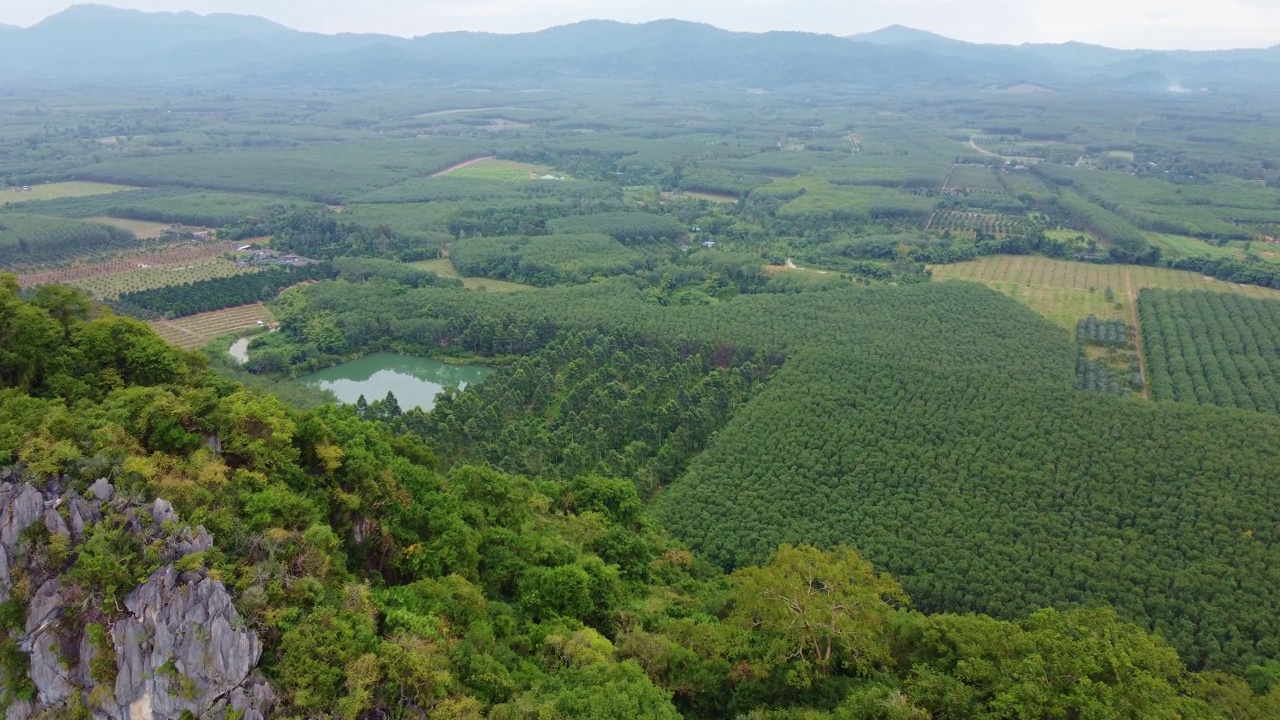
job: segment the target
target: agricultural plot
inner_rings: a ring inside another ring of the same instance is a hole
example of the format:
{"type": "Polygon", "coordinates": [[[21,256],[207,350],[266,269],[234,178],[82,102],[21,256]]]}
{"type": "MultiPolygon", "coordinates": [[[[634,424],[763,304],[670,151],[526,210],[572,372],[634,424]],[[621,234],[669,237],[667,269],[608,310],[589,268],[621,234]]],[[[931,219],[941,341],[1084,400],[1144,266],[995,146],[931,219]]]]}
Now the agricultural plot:
{"type": "Polygon", "coordinates": [[[0,204],[17,203],[32,201],[56,200],[109,194],[137,189],[134,187],[109,183],[87,182],[63,182],[42,184],[30,186],[26,189],[18,188],[6,188],[0,191],[0,204]]]}
{"type": "Polygon", "coordinates": [[[934,214],[929,230],[940,232],[950,231],[954,234],[960,234],[973,237],[980,231],[993,237],[1003,237],[1009,234],[1025,231],[1029,223],[1028,218],[1016,215],[962,211],[941,211],[934,214]]]}
{"type": "Polygon", "coordinates": [[[1274,188],[1237,178],[1215,176],[1210,183],[1176,184],[1157,178],[1132,176],[1127,173],[1086,170],[1066,166],[1045,164],[1036,167],[1036,172],[1056,184],[1073,187],[1080,195],[1106,206],[1116,215],[1145,230],[1215,240],[1251,240],[1258,235],[1256,227],[1280,222],[1280,194],[1274,188]]]}
{"type": "Polygon", "coordinates": [[[50,216],[15,214],[0,215],[0,266],[12,269],[25,269],[67,262],[75,258],[117,251],[133,246],[136,242],[132,234],[114,227],[50,216]]]}
{"type": "Polygon", "coordinates": [[[11,211],[70,218],[86,219],[130,230],[130,226],[120,224],[122,220],[207,227],[223,227],[251,217],[265,214],[282,205],[303,204],[296,200],[257,194],[186,190],[178,187],[155,187],[88,196],[32,201],[12,206],[11,211]]]}
{"type": "Polygon", "coordinates": [[[934,277],[941,279],[961,279],[979,282],[1022,302],[1064,328],[1074,330],[1079,319],[1092,315],[1102,319],[1127,319],[1130,307],[1127,297],[1127,280],[1131,279],[1133,291],[1148,288],[1221,291],[1257,298],[1280,298],[1280,291],[1249,285],[1242,285],[1220,281],[1191,272],[1152,267],[1086,263],[1058,260],[1037,256],[1001,256],[983,257],[971,262],[932,266],[934,277]]]}
{"type": "Polygon", "coordinates": [[[230,261],[219,257],[194,260],[187,263],[155,266],[142,266],[123,272],[70,281],[71,285],[82,288],[95,297],[113,300],[122,294],[158,288],[182,285],[211,279],[228,277],[258,271],[258,268],[243,268],[230,261]]]}
{"type": "Polygon", "coordinates": [[[65,284],[74,284],[102,277],[130,273],[149,268],[170,267],[203,262],[234,250],[237,244],[228,242],[198,245],[183,245],[161,250],[152,250],[137,254],[121,255],[99,262],[47,270],[20,275],[18,279],[20,286],[29,287],[52,283],[65,284]]]}
{"type": "Polygon", "coordinates": [[[1007,193],[1016,197],[1024,195],[1028,196],[1035,200],[1040,200],[1052,196],[1053,192],[1046,184],[1033,174],[1027,171],[1002,172],[998,178],[1007,193]]]}
{"type": "Polygon", "coordinates": [[[409,178],[441,170],[477,154],[477,148],[453,138],[445,140],[425,139],[377,142],[343,142],[318,144],[287,150],[217,152],[117,158],[83,168],[78,172],[83,177],[104,181],[200,188],[241,193],[262,193],[308,199],[326,203],[339,203],[409,178]]]}
{"type": "Polygon", "coordinates": [[[1280,302],[1219,293],[1197,292],[1177,292],[1148,289],[1139,294],[1138,305],[1147,355],[1152,395],[1157,400],[1194,402],[1268,412],[1280,412],[1280,355],[1275,351],[1280,345],[1280,302]]]}
{"type": "Polygon", "coordinates": [[[917,216],[923,220],[933,208],[935,199],[898,189],[875,186],[839,185],[820,178],[799,177],[780,180],[753,191],[752,197],[781,199],[786,201],[778,211],[779,216],[789,217],[842,216],[854,218],[895,217],[917,216]]]}
{"type": "Polygon", "coordinates": [[[986,165],[958,164],[953,167],[944,189],[963,190],[997,193],[1004,193],[1004,188],[992,168],[986,165]]]}
{"type": "Polygon", "coordinates": [[[1099,321],[1094,315],[1080,320],[1077,325],[1076,335],[1078,350],[1076,370],[1077,374],[1076,386],[1078,390],[1129,397],[1135,391],[1142,391],[1144,386],[1141,361],[1136,350],[1135,339],[1136,331],[1124,321],[1118,320],[1099,321]]]}
{"type": "Polygon", "coordinates": [[[167,341],[182,348],[193,348],[200,347],[223,335],[257,327],[259,322],[272,323],[276,321],[270,310],[263,304],[254,304],[184,317],[173,320],[155,320],[150,323],[157,333],[167,341]]]}

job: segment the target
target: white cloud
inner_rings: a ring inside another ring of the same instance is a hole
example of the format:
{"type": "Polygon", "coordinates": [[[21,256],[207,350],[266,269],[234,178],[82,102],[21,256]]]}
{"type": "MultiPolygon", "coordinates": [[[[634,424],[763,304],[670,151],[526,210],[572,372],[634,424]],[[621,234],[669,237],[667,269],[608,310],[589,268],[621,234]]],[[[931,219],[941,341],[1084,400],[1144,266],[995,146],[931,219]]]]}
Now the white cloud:
{"type": "MultiPolygon", "coordinates": [[[[738,0],[734,4],[715,0],[465,0],[101,0],[107,3],[147,10],[253,13],[302,29],[323,32],[384,32],[403,36],[450,30],[520,32],[597,17],[637,22],[670,17],[706,22],[733,30],[756,31],[779,29],[851,34],[897,23],[977,42],[1058,42],[1072,39],[1121,47],[1173,48],[1252,47],[1280,44],[1280,0],[943,0],[738,0]]],[[[0,0],[0,22],[28,25],[64,8],[68,0],[0,0]]]]}

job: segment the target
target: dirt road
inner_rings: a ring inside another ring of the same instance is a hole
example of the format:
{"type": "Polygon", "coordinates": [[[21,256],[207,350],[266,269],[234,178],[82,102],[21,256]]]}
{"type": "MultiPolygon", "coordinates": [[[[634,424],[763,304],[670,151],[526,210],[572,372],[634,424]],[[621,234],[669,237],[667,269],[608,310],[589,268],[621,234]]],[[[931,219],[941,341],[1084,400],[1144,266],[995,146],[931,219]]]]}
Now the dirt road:
{"type": "Polygon", "coordinates": [[[430,178],[437,178],[442,177],[458,170],[478,163],[486,160],[493,159],[494,156],[484,156],[461,162],[451,166],[431,175],[430,178]]]}
{"type": "Polygon", "coordinates": [[[1137,310],[1137,293],[1134,288],[1131,269],[1126,268],[1124,274],[1126,290],[1129,301],[1130,324],[1134,329],[1135,336],[1134,340],[1142,377],[1142,395],[1144,399],[1150,399],[1150,392],[1144,345],[1137,310]]]}
{"type": "Polygon", "coordinates": [[[972,148],[978,152],[984,155],[996,157],[1001,157],[998,153],[987,150],[977,145],[975,138],[971,137],[969,143],[972,148]]]}

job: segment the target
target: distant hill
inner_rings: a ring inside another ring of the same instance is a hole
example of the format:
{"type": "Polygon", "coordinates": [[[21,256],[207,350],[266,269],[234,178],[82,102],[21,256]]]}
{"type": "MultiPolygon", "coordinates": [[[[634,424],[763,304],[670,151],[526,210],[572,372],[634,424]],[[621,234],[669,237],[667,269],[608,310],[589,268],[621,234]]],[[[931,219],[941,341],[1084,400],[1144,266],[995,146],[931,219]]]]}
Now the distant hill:
{"type": "Polygon", "coordinates": [[[0,26],[0,83],[60,80],[145,81],[163,82],[197,79],[216,84],[320,82],[324,83],[395,82],[538,84],[573,79],[646,81],[672,84],[717,82],[762,87],[820,83],[860,87],[937,86],[950,90],[1081,84],[1133,88],[1132,78],[1164,76],[1189,87],[1236,85],[1249,89],[1261,83],[1280,85],[1280,48],[1212,53],[1127,51],[1077,43],[1054,45],[983,45],[897,25],[851,37],[795,32],[741,33],[673,19],[637,24],[593,20],[515,35],[463,32],[439,33],[412,39],[383,35],[304,33],[259,17],[225,14],[153,13],[79,4],[26,29],[0,26]]]}
{"type": "Polygon", "coordinates": [[[969,43],[930,32],[895,24],[870,32],[850,36],[849,39],[856,41],[890,45],[971,45],[969,43]]]}

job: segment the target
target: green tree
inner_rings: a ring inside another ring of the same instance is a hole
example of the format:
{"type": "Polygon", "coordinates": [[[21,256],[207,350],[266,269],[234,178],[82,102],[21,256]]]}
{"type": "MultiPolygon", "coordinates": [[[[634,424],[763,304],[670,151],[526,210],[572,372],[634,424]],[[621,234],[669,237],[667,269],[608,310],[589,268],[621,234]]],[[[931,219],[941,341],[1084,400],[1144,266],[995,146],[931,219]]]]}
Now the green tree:
{"type": "Polygon", "coordinates": [[[730,622],[759,633],[767,661],[777,665],[795,662],[801,678],[814,671],[825,676],[839,665],[862,673],[889,659],[889,648],[883,628],[895,604],[908,600],[900,585],[888,575],[876,573],[870,562],[846,545],[827,553],[810,546],[783,545],[765,566],[741,568],[729,578],[733,586],[730,622]]]}

